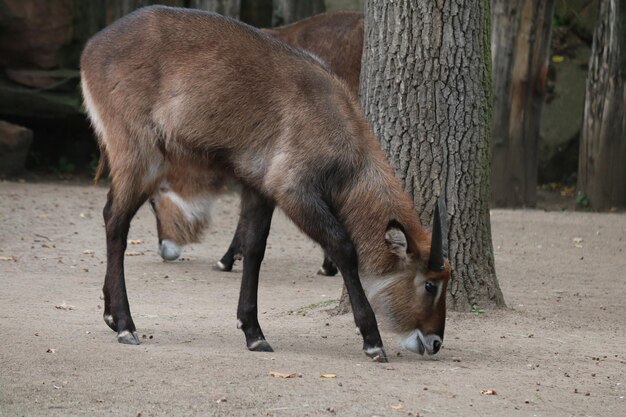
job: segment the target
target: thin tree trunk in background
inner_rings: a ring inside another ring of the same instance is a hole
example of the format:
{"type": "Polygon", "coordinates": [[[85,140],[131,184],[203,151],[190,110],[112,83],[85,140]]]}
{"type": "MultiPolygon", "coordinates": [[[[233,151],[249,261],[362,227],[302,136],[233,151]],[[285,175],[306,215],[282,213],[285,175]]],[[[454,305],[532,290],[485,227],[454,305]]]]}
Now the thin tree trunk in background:
{"type": "MultiPolygon", "coordinates": [[[[159,4],[176,7],[182,7],[186,5],[186,0],[116,0],[114,1],[104,1],[106,10],[105,15],[106,24],[108,25],[123,16],[130,13],[139,8],[155,4],[159,4]]],[[[84,3],[88,3],[85,0],[84,3]]]]}
{"type": "Polygon", "coordinates": [[[125,15],[130,13],[135,10],[142,7],[150,5],[154,3],[154,1],[148,0],[119,0],[115,1],[105,2],[106,12],[106,21],[107,25],[112,23],[116,20],[125,15]]]}
{"type": "Polygon", "coordinates": [[[593,209],[606,209],[612,207],[626,207],[626,90],[624,86],[626,75],[626,6],[622,0],[601,0],[599,22],[594,34],[586,92],[579,162],[578,188],[581,196],[585,197],[593,209]]]}
{"type": "Polygon", "coordinates": [[[314,15],[322,13],[326,11],[324,0],[308,0],[304,1],[300,0],[274,0],[274,11],[273,26],[282,26],[302,19],[314,15]]]}
{"type": "Polygon", "coordinates": [[[552,19],[554,12],[555,0],[493,0],[493,33],[492,40],[494,97],[492,174],[492,201],[495,206],[513,207],[522,206],[535,206],[537,199],[537,186],[539,126],[548,66],[552,19]]]}
{"type": "Polygon", "coordinates": [[[413,201],[424,225],[430,225],[438,197],[443,194],[447,203],[449,256],[453,270],[448,296],[453,309],[468,310],[475,304],[481,307],[504,307],[504,300],[496,278],[491,237],[489,210],[490,186],[489,177],[491,118],[490,6],[488,0],[458,0],[454,2],[414,2],[406,0],[387,2],[368,0],[366,4],[365,40],[360,91],[362,104],[383,148],[413,201]]]}
{"type": "Polygon", "coordinates": [[[256,27],[263,28],[268,28],[272,26],[273,8],[273,4],[272,0],[241,0],[240,20],[256,27]]]}
{"type": "Polygon", "coordinates": [[[239,18],[240,8],[240,0],[189,0],[189,8],[195,8],[218,13],[227,16],[235,18],[239,18]]]}

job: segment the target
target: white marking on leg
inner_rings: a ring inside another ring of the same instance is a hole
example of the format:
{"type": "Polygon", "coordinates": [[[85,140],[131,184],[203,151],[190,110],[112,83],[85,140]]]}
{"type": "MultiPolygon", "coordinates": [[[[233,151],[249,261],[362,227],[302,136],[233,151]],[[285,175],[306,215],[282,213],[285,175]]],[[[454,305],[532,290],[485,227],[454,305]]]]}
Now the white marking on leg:
{"type": "Polygon", "coordinates": [[[225,271],[226,269],[226,265],[221,262],[222,261],[217,261],[217,265],[220,270],[225,271]]]}
{"type": "Polygon", "coordinates": [[[104,315],[104,319],[107,324],[111,326],[114,326],[115,323],[114,322],[112,315],[104,315]]]}
{"type": "Polygon", "coordinates": [[[256,340],[248,347],[250,350],[254,350],[256,348],[260,345],[264,343],[268,343],[264,340],[256,340]]]}
{"type": "Polygon", "coordinates": [[[382,349],[379,347],[373,347],[365,349],[366,354],[370,356],[378,355],[382,354],[382,349]]]}
{"type": "Polygon", "coordinates": [[[214,201],[213,195],[195,196],[194,198],[186,199],[180,196],[179,194],[172,190],[168,190],[163,193],[163,196],[169,198],[173,203],[177,205],[184,214],[187,220],[191,222],[195,220],[200,220],[209,223],[211,218],[211,211],[214,201]]]}
{"type": "Polygon", "coordinates": [[[122,332],[118,333],[118,338],[125,338],[127,336],[131,335],[131,332],[127,330],[123,330],[122,332]]]}
{"type": "Polygon", "coordinates": [[[139,339],[136,332],[131,332],[127,330],[123,330],[122,332],[118,333],[117,337],[118,341],[122,340],[126,340],[133,339],[135,343],[128,343],[131,344],[140,344],[139,339]]]}
{"type": "Polygon", "coordinates": [[[237,329],[242,329],[243,325],[242,321],[241,320],[237,320],[237,329]]]}

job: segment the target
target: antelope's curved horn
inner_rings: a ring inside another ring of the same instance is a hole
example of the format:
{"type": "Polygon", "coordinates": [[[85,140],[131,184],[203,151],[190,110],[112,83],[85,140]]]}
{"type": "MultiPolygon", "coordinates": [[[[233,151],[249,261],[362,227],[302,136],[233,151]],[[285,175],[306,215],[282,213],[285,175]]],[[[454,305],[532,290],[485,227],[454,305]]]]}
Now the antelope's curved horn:
{"type": "Polygon", "coordinates": [[[444,235],[442,225],[442,221],[440,209],[439,205],[443,205],[445,210],[445,204],[443,204],[443,198],[440,199],[435,209],[433,223],[430,256],[428,264],[428,268],[433,271],[441,271],[445,268],[444,259],[444,243],[443,245],[444,235]]]}

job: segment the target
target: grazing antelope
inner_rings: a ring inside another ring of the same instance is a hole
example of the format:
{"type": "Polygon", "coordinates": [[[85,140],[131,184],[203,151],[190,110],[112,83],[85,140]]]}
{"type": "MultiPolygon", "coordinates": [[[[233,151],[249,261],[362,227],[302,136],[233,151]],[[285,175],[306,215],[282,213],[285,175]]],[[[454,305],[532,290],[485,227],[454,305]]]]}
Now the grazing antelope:
{"type": "MultiPolygon", "coordinates": [[[[159,253],[164,260],[171,261],[176,259],[181,255],[183,246],[190,243],[199,242],[210,221],[210,211],[217,185],[206,179],[212,175],[200,166],[200,172],[193,172],[191,165],[171,170],[155,195],[151,197],[150,202],[156,218],[159,237],[159,253]]],[[[356,97],[358,92],[363,42],[363,26],[364,15],[360,12],[336,12],[316,15],[279,28],[261,30],[315,54],[327,63],[331,71],[344,80],[356,97]]],[[[217,263],[218,268],[224,271],[231,271],[235,260],[241,258],[240,226],[238,226],[227,251],[217,263]]],[[[335,275],[337,270],[327,254],[318,273],[324,275],[335,275]]]]}
{"type": "Polygon", "coordinates": [[[107,265],[104,286],[104,320],[115,332],[120,343],[139,344],[127,297],[124,274],[124,255],[130,223],[137,210],[156,190],[171,170],[194,164],[214,173],[206,179],[217,188],[223,178],[232,178],[241,183],[241,234],[243,242],[243,271],[237,318],[250,351],[272,351],[258,323],[257,306],[258,278],[274,209],[277,205],[304,232],[321,246],[340,270],[351,301],[354,317],[363,339],[363,349],[368,356],[379,361],[387,361],[374,312],[394,331],[402,335],[405,348],[418,353],[437,353],[444,337],[446,292],[450,269],[443,255],[442,232],[437,213],[432,234],[421,227],[417,213],[385,157],[351,90],[315,57],[245,24],[208,12],[153,6],[129,14],[92,37],[81,56],[81,81],[85,104],[110,168],[111,186],[103,212],[107,246],[107,265]]]}

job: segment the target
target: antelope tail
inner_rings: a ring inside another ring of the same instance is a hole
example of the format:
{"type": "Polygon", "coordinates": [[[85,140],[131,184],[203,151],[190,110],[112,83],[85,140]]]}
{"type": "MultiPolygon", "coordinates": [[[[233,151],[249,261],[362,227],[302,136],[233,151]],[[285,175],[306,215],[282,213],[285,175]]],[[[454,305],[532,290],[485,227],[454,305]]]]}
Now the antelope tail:
{"type": "Polygon", "coordinates": [[[101,177],[107,169],[107,155],[105,150],[104,147],[101,147],[100,152],[100,156],[93,181],[94,185],[97,185],[101,177]]]}

